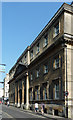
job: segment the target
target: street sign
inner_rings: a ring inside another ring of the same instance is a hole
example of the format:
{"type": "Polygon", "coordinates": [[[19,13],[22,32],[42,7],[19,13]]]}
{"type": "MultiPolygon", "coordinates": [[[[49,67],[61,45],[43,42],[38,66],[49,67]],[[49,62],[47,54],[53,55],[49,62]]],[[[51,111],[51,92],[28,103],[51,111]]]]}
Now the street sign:
{"type": "Polygon", "coordinates": [[[67,97],[69,95],[68,91],[65,91],[65,96],[67,97]]]}

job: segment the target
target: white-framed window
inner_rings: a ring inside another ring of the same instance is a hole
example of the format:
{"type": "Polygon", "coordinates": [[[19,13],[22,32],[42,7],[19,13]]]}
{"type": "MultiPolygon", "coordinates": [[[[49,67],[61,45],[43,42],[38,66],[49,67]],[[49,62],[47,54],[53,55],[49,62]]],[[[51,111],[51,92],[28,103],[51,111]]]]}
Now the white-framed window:
{"type": "Polygon", "coordinates": [[[30,57],[32,60],[33,56],[33,49],[30,53],[30,57]]]}
{"type": "Polygon", "coordinates": [[[59,83],[58,83],[56,84],[55,85],[55,99],[59,99],[59,83]]]}
{"type": "Polygon", "coordinates": [[[48,35],[47,35],[45,36],[44,37],[44,47],[48,45],[48,35]]]}
{"type": "Polygon", "coordinates": [[[37,70],[36,73],[37,79],[39,76],[39,70],[37,70]]]}
{"type": "Polygon", "coordinates": [[[57,36],[59,33],[59,21],[55,26],[54,28],[55,32],[55,36],[57,36]]]}
{"type": "Polygon", "coordinates": [[[48,73],[48,65],[44,65],[44,73],[48,73]]]}
{"type": "Polygon", "coordinates": [[[38,42],[37,47],[37,53],[41,52],[40,51],[40,47],[38,42]]]}

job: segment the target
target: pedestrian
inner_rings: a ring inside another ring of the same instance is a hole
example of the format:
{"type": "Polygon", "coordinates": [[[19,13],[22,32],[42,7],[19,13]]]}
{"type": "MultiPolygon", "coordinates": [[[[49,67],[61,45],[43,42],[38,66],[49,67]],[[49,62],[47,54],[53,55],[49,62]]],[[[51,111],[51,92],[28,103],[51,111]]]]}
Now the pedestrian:
{"type": "Polygon", "coordinates": [[[7,101],[7,106],[9,106],[9,101],[7,101]]]}
{"type": "Polygon", "coordinates": [[[38,110],[38,103],[35,103],[35,112],[39,111],[38,110]]]}
{"type": "Polygon", "coordinates": [[[41,106],[41,110],[42,114],[44,114],[45,106],[42,102],[41,106]]]}

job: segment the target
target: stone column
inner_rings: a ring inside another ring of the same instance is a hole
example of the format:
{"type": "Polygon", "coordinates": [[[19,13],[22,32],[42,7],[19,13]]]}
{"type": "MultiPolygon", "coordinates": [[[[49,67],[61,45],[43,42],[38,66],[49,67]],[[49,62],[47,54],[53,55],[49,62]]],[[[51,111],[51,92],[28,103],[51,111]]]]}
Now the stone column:
{"type": "Polygon", "coordinates": [[[40,84],[38,88],[39,94],[39,101],[40,99],[40,84]]]}
{"type": "Polygon", "coordinates": [[[19,88],[19,82],[18,85],[18,103],[17,107],[20,107],[20,99],[19,88]]]}
{"type": "Polygon", "coordinates": [[[29,77],[27,72],[26,81],[26,109],[29,109],[29,77]]]}
{"type": "Polygon", "coordinates": [[[15,82],[15,106],[17,106],[17,84],[15,82]]]}
{"type": "Polygon", "coordinates": [[[23,109],[24,101],[24,81],[22,81],[22,107],[23,109]]]}

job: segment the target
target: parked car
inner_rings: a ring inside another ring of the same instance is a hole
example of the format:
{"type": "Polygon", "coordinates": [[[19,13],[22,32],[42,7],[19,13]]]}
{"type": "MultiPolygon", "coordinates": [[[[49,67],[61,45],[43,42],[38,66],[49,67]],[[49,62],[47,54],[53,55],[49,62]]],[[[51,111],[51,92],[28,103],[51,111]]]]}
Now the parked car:
{"type": "Polygon", "coordinates": [[[1,105],[1,100],[0,103],[1,105]]]}

